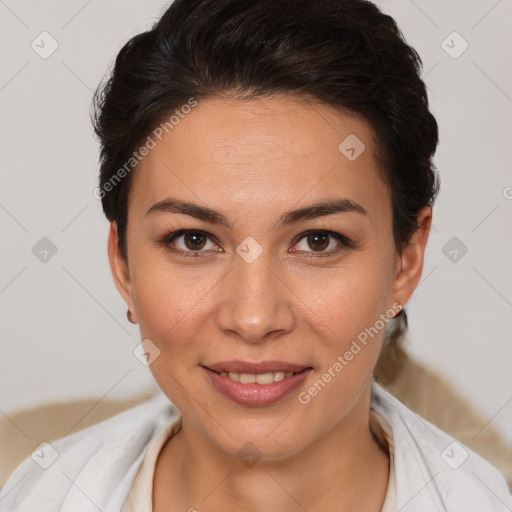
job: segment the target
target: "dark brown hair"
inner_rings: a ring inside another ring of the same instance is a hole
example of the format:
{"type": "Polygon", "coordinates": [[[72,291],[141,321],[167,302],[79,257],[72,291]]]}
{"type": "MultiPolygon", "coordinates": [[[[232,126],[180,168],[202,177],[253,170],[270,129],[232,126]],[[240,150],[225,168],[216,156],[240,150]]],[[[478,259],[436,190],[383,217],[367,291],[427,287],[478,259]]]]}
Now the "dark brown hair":
{"type": "MultiPolygon", "coordinates": [[[[427,204],[432,207],[439,190],[439,180],[432,158],[438,142],[437,122],[429,110],[426,88],[421,78],[421,60],[416,51],[407,44],[392,17],[383,13],[373,4],[364,0],[175,0],[151,29],[130,39],[120,51],[107,80],[98,87],[93,100],[93,125],[101,145],[99,186],[98,190],[106,218],[117,223],[121,254],[127,261],[126,240],[127,202],[132,173],[125,165],[156,127],[193,98],[197,100],[228,95],[242,100],[280,94],[312,99],[356,115],[366,120],[373,130],[384,179],[389,186],[393,210],[393,232],[396,249],[400,254],[417,228],[416,214],[427,204]]],[[[403,308],[386,336],[385,346],[396,347],[407,326],[407,316],[403,308]]]]}

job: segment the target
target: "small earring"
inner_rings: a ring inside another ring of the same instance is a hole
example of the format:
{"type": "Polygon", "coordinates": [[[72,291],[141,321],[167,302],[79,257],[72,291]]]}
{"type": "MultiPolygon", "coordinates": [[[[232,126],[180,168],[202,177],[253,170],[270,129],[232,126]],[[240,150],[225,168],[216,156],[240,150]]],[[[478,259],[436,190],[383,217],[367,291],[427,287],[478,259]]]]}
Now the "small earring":
{"type": "Polygon", "coordinates": [[[136,322],[132,320],[131,316],[131,312],[132,313],[130,309],[128,309],[127,312],[127,318],[130,323],[135,324],[136,324],[136,322]]]}
{"type": "MultiPolygon", "coordinates": [[[[393,304],[392,308],[394,311],[397,306],[399,308],[398,312],[392,311],[394,312],[393,316],[388,317],[390,320],[398,318],[401,314],[403,309],[403,306],[397,301],[396,300],[393,304]]],[[[390,311],[388,308],[388,312],[390,311]]]]}

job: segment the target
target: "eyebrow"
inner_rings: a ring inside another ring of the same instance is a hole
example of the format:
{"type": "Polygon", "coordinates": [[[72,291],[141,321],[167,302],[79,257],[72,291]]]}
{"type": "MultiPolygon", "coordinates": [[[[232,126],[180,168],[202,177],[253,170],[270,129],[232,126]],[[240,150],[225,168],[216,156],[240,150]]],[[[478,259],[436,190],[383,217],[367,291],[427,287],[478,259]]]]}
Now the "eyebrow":
{"type": "MultiPolygon", "coordinates": [[[[297,209],[287,212],[280,217],[277,222],[278,227],[294,224],[304,220],[308,220],[338,213],[355,213],[363,215],[367,215],[366,211],[360,204],[348,199],[332,199],[325,201],[316,203],[297,209]]],[[[219,212],[207,207],[173,198],[167,198],[152,205],[146,212],[145,217],[152,214],[159,213],[175,213],[188,215],[200,220],[215,224],[223,225],[229,228],[231,225],[226,216],[219,212]]]]}

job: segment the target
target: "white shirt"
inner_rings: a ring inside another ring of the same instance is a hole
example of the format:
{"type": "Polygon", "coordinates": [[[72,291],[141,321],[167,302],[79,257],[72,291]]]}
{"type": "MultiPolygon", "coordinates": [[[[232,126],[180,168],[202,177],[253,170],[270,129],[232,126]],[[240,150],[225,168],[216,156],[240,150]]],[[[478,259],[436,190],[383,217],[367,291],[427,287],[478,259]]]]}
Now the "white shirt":
{"type": "MultiPolygon", "coordinates": [[[[140,468],[132,485],[126,500],[123,505],[121,512],[152,512],[152,503],[153,481],[155,467],[159,453],[165,444],[174,434],[178,432],[181,426],[181,417],[165,426],[151,442],[148,447],[143,463],[140,468]]],[[[385,419],[379,414],[370,409],[370,414],[380,428],[382,436],[386,439],[389,451],[390,469],[387,490],[383,506],[380,512],[395,512],[396,504],[393,456],[393,441],[391,428],[385,419]]]]}
{"type": "MultiPolygon", "coordinates": [[[[179,418],[179,412],[162,391],[149,400],[103,422],[52,443],[39,457],[29,457],[18,466],[0,492],[0,512],[99,512],[120,512],[153,441],[160,435],[165,438],[165,430],[179,418]],[[43,466],[45,460],[51,463],[45,470],[43,466]],[[58,456],[54,461],[55,450],[58,456]]],[[[382,416],[390,426],[393,443],[393,458],[396,499],[395,510],[403,512],[512,512],[512,498],[504,477],[490,464],[478,455],[414,413],[373,381],[371,408],[382,416]]]]}

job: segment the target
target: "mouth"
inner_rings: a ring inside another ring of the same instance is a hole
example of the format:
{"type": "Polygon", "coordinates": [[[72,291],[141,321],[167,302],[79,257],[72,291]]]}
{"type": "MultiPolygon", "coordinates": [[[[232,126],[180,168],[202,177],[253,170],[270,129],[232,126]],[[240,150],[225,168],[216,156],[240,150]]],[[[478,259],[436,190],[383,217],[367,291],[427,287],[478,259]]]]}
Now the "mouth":
{"type": "Polygon", "coordinates": [[[266,385],[274,382],[278,382],[309,369],[313,368],[307,365],[274,360],[255,363],[238,360],[232,361],[225,361],[206,365],[202,365],[205,369],[209,370],[223,377],[227,377],[232,380],[244,384],[255,384],[266,385]]]}
{"type": "Polygon", "coordinates": [[[265,406],[279,401],[290,394],[303,384],[309,373],[313,371],[313,367],[305,365],[295,364],[277,361],[269,361],[261,363],[251,363],[240,361],[230,361],[215,364],[201,365],[208,377],[214,388],[224,396],[237,404],[249,406],[265,406]]]}

